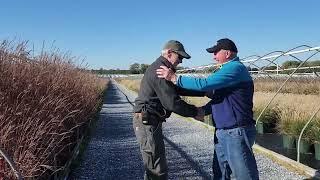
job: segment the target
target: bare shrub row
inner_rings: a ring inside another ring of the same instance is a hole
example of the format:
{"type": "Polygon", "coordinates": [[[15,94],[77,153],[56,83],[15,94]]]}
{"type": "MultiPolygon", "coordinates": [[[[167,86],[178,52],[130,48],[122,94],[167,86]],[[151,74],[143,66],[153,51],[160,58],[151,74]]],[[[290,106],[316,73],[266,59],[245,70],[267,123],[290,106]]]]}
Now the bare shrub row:
{"type": "MultiPolygon", "coordinates": [[[[12,158],[22,175],[26,178],[37,178],[46,179],[56,171],[63,167],[67,160],[71,157],[71,153],[77,141],[86,128],[89,121],[96,112],[100,101],[102,100],[102,93],[107,82],[78,67],[73,62],[75,59],[69,55],[58,52],[46,52],[42,51],[39,56],[29,57],[30,52],[28,51],[26,43],[16,43],[3,41],[0,46],[0,148],[6,151],[8,155],[12,158]]],[[[7,179],[14,176],[7,166],[3,169],[0,169],[0,173],[4,174],[7,179]]]]}
{"type": "MultiPolygon", "coordinates": [[[[290,79],[281,90],[280,92],[283,93],[304,94],[309,95],[307,94],[318,95],[320,94],[320,77],[295,77],[291,79],[290,79]]],[[[281,86],[285,80],[284,78],[276,78],[270,79],[272,78],[259,78],[254,81],[255,87],[255,92],[277,92],[277,91],[281,86]]]]}

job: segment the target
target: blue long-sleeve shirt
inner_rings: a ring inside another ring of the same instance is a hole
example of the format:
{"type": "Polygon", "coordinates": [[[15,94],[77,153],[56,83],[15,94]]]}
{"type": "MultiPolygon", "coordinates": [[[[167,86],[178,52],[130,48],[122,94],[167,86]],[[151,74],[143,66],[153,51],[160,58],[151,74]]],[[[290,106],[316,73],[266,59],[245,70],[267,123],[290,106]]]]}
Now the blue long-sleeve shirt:
{"type": "Polygon", "coordinates": [[[224,64],[222,66],[219,70],[213,73],[206,78],[200,78],[185,76],[179,76],[177,80],[177,85],[183,88],[192,90],[205,91],[215,91],[211,101],[209,105],[211,106],[213,118],[215,122],[216,128],[220,129],[227,128],[231,128],[241,126],[251,125],[255,124],[253,117],[252,106],[253,108],[253,97],[254,87],[252,79],[246,67],[240,62],[238,56],[224,64]]]}

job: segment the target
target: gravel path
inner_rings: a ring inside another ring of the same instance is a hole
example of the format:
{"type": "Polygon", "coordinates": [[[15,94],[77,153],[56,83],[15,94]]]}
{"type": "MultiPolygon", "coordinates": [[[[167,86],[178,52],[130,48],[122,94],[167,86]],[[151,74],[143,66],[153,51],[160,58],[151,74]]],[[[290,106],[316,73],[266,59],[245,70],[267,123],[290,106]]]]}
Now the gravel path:
{"type": "MultiPolygon", "coordinates": [[[[78,169],[74,170],[69,179],[103,179],[112,180],[143,179],[143,167],[138,145],[135,138],[132,126],[132,107],[126,98],[113,82],[109,88],[96,129],[83,157],[84,160],[78,169]]],[[[211,165],[212,163],[213,137],[213,132],[199,123],[182,119],[178,116],[172,115],[163,126],[163,130],[165,137],[166,152],[168,161],[169,171],[169,179],[209,179],[212,175],[211,165]]],[[[288,170],[260,154],[255,154],[257,161],[261,180],[300,180],[306,178],[288,170]]],[[[132,102],[137,95],[120,87],[121,90],[127,95],[128,99],[132,102]]]]}

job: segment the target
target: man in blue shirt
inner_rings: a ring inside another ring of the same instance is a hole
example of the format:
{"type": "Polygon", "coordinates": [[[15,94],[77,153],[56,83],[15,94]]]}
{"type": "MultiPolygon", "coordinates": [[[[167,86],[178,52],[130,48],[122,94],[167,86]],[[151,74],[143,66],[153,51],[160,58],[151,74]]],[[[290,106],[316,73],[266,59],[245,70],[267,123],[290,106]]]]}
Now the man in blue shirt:
{"type": "Polygon", "coordinates": [[[253,98],[254,86],[253,81],[247,69],[239,60],[237,56],[238,49],[232,40],[226,38],[218,40],[216,45],[207,49],[207,52],[213,53],[215,59],[220,66],[220,69],[205,78],[192,77],[188,76],[178,76],[169,68],[161,66],[157,71],[158,77],[171,81],[178,86],[186,89],[195,90],[206,92],[209,91],[213,92],[212,99],[207,105],[203,107],[207,112],[211,110],[216,129],[215,136],[215,146],[213,164],[213,169],[214,179],[230,179],[231,173],[238,180],[242,180],[259,179],[256,161],[252,149],[252,147],[256,137],[255,122],[253,118],[253,98]]]}

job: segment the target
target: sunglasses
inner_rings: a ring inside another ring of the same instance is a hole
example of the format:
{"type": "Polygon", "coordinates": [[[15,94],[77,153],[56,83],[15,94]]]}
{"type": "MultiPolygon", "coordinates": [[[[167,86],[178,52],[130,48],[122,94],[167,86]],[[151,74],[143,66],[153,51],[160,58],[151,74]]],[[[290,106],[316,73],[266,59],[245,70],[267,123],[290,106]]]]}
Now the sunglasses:
{"type": "Polygon", "coordinates": [[[173,52],[177,54],[179,59],[182,60],[184,57],[180,55],[177,51],[171,50],[171,52],[173,52]]]}

